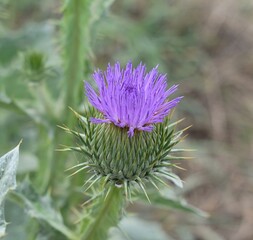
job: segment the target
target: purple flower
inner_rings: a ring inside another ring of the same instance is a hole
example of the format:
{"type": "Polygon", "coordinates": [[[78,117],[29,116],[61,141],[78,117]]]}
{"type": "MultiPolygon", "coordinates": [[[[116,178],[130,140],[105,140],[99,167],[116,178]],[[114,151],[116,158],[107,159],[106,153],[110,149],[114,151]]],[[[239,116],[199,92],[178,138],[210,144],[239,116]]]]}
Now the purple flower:
{"type": "Polygon", "coordinates": [[[128,133],[129,137],[133,136],[135,130],[152,132],[153,125],[162,121],[169,114],[170,110],[176,106],[183,97],[178,97],[168,101],[168,97],[177,90],[178,85],[174,85],[167,90],[166,75],[158,73],[157,67],[147,73],[145,65],[141,63],[134,69],[130,61],[126,66],[127,67],[121,69],[120,65],[117,61],[114,66],[108,65],[107,69],[104,73],[100,70],[94,72],[93,77],[98,87],[98,93],[92,88],[90,84],[86,83],[86,90],[89,101],[98,111],[102,113],[104,117],[103,119],[91,118],[92,122],[97,124],[104,123],[112,123],[121,128],[128,128],[128,133]]]}

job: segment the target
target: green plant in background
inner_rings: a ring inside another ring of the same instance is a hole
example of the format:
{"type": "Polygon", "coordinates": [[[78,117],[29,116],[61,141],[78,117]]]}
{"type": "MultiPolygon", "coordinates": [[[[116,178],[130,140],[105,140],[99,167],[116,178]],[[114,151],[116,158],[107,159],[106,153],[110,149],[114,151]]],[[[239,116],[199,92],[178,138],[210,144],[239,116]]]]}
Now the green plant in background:
{"type": "MultiPolygon", "coordinates": [[[[115,122],[115,113],[111,116],[97,104],[94,90],[88,85],[87,90],[90,101],[102,114],[90,108],[83,110],[83,79],[88,79],[91,72],[93,53],[91,47],[96,36],[95,32],[97,25],[105,15],[112,1],[67,0],[62,7],[61,32],[57,43],[61,43],[61,49],[56,48],[54,31],[50,23],[24,26],[22,30],[16,31],[5,29],[1,30],[0,48],[1,52],[0,92],[1,124],[6,124],[9,128],[1,128],[1,136],[7,136],[0,139],[0,144],[5,148],[19,138],[23,138],[18,175],[18,185],[16,190],[7,195],[6,208],[6,217],[9,222],[5,239],[91,239],[104,239],[110,227],[115,226],[123,216],[121,211],[124,207],[124,195],[133,201],[137,199],[146,203],[144,196],[154,205],[176,208],[201,215],[202,213],[179,199],[164,193],[162,184],[166,184],[165,178],[179,186],[182,185],[180,178],[171,171],[175,167],[174,160],[184,159],[184,156],[172,156],[171,152],[184,151],[171,148],[180,141],[183,130],[175,131],[175,126],[166,115],[179,102],[180,98],[166,102],[167,97],[176,90],[176,85],[165,93],[165,76],[159,76],[155,68],[147,76],[163,85],[162,91],[157,85],[147,85],[151,99],[149,105],[156,104],[161,108],[153,107],[153,115],[148,115],[145,100],[137,88],[129,83],[125,90],[125,99],[120,100],[126,110],[132,111],[130,107],[132,103],[129,99],[134,99],[133,104],[140,107],[139,97],[144,104],[142,108],[144,119],[135,119],[141,112],[132,112],[134,125],[127,121],[127,111],[120,122],[115,122]],[[57,125],[69,126],[65,130],[75,135],[80,141],[81,146],[68,148],[65,150],[75,150],[83,154],[76,167],[72,155],[63,154],[57,150],[60,144],[71,145],[70,137],[58,129],[57,125]],[[85,169],[84,174],[74,174],[68,179],[65,170],[74,165],[75,173],[85,169]],[[161,195],[156,194],[150,184],[160,189],[161,195]],[[95,124],[90,122],[90,117],[101,118],[95,124]],[[82,130],[76,131],[76,116],[82,130]],[[69,107],[76,109],[75,115],[69,111],[69,107]],[[19,51],[23,51],[20,57],[16,57],[19,51]],[[144,191],[137,194],[135,190],[144,191]],[[82,188],[84,182],[88,183],[82,188]],[[84,207],[79,206],[85,202],[84,207]],[[163,97],[159,98],[161,92],[163,97]]],[[[17,9],[23,6],[7,0],[4,12],[9,12],[12,17],[17,9]]],[[[140,79],[144,79],[144,69],[140,66],[140,79]]],[[[16,24],[12,19],[9,23],[10,27],[16,24]]],[[[105,95],[104,102],[111,100],[105,95]]],[[[42,9],[42,4],[35,6],[42,9]]]]}
{"type": "Polygon", "coordinates": [[[4,237],[7,223],[5,220],[4,213],[4,199],[9,190],[12,190],[16,188],[16,173],[18,164],[19,156],[19,144],[18,146],[0,158],[0,237],[4,237]]]}

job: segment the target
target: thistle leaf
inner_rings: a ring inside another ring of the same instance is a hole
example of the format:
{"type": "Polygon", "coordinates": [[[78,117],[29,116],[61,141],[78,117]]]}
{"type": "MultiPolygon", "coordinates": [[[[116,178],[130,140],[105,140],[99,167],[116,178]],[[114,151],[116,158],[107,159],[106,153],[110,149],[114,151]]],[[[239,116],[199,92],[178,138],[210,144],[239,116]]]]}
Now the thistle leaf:
{"type": "Polygon", "coordinates": [[[139,218],[135,216],[128,216],[124,218],[123,218],[119,225],[119,227],[117,230],[116,228],[111,230],[109,240],[173,240],[173,239],[169,237],[159,224],[156,222],[146,221],[139,218]]]}
{"type": "Polygon", "coordinates": [[[183,183],[181,179],[175,174],[171,172],[165,171],[160,171],[161,175],[172,182],[177,186],[181,188],[183,188],[183,183]]]}
{"type": "MultiPolygon", "coordinates": [[[[167,189],[163,189],[163,190],[159,192],[160,194],[157,193],[157,191],[149,190],[148,192],[150,200],[152,204],[162,208],[179,210],[182,211],[195,214],[196,215],[203,217],[208,217],[208,213],[205,212],[187,203],[184,199],[177,196],[175,194],[173,191],[167,189]]],[[[147,202],[145,195],[139,193],[138,197],[144,202],[147,202]]]]}
{"type": "Polygon", "coordinates": [[[12,198],[16,200],[26,208],[28,215],[38,220],[45,222],[54,229],[66,236],[69,239],[77,239],[75,235],[64,223],[61,215],[59,211],[53,207],[51,198],[49,194],[43,195],[45,196],[40,196],[30,184],[29,180],[25,180],[22,184],[19,185],[15,192],[12,193],[12,198]]]}
{"type": "Polygon", "coordinates": [[[9,110],[17,113],[18,114],[22,115],[26,117],[35,122],[40,122],[39,116],[38,118],[31,110],[29,111],[23,106],[19,103],[5,95],[6,94],[0,93],[0,108],[9,110]]]}
{"type": "Polygon", "coordinates": [[[9,190],[12,190],[16,188],[16,173],[18,164],[19,156],[19,148],[21,141],[15,148],[0,158],[0,237],[1,237],[5,235],[6,223],[4,217],[4,199],[7,194],[9,190]]]}

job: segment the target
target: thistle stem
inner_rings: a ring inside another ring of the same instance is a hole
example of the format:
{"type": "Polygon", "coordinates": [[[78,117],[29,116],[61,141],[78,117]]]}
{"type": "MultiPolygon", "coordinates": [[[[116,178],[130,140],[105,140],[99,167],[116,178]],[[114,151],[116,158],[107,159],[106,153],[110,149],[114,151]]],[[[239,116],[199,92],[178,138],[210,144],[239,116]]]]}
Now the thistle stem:
{"type": "MultiPolygon", "coordinates": [[[[65,56],[64,55],[65,63],[65,84],[66,88],[65,103],[66,111],[69,111],[68,106],[76,108],[80,102],[83,89],[80,85],[83,85],[84,71],[84,61],[86,57],[88,41],[87,43],[88,36],[89,20],[89,14],[90,0],[72,0],[66,2],[64,9],[64,28],[65,56]]],[[[72,120],[67,119],[69,124],[72,120]]]]}
{"type": "Polygon", "coordinates": [[[109,228],[117,225],[120,219],[122,213],[123,207],[124,198],[123,195],[123,188],[119,188],[114,186],[110,186],[112,187],[108,190],[109,192],[98,199],[98,203],[97,208],[94,208],[93,211],[92,216],[93,214],[94,219],[85,230],[85,231],[82,235],[82,240],[99,240],[106,239],[109,228]]]}

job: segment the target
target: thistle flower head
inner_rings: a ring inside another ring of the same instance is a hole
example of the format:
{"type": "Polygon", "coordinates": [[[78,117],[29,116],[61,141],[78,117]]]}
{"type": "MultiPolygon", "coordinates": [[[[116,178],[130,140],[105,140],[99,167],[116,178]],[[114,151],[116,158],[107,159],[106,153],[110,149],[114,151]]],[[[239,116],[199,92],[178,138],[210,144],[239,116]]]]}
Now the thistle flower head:
{"type": "Polygon", "coordinates": [[[128,135],[132,137],[135,131],[145,131],[149,132],[153,130],[154,124],[163,122],[164,118],[169,114],[170,110],[176,106],[182,97],[178,97],[172,100],[168,101],[168,97],[177,90],[177,85],[174,85],[167,90],[166,75],[158,73],[157,67],[147,73],[145,65],[141,63],[134,69],[130,61],[125,68],[121,68],[119,63],[116,63],[113,67],[109,64],[105,72],[99,70],[94,73],[93,76],[98,88],[98,93],[92,88],[90,84],[86,83],[86,89],[88,98],[90,102],[97,110],[103,114],[103,118],[93,118],[90,120],[94,123],[111,123],[118,127],[128,129],[128,135]]]}
{"type": "MultiPolygon", "coordinates": [[[[97,181],[101,180],[105,183],[112,183],[116,185],[124,186],[127,195],[129,192],[130,186],[137,185],[144,191],[144,183],[147,181],[157,187],[156,182],[164,183],[163,178],[167,179],[181,187],[182,183],[178,176],[173,173],[171,168],[175,166],[173,160],[185,158],[173,155],[173,147],[182,139],[182,135],[185,129],[176,131],[175,127],[179,121],[172,123],[169,112],[178,104],[182,97],[178,97],[168,101],[168,97],[177,90],[176,84],[167,90],[166,76],[158,73],[157,68],[152,69],[148,74],[144,65],[140,63],[137,68],[133,68],[132,64],[128,63],[125,68],[121,69],[120,64],[116,63],[113,67],[108,66],[107,71],[103,72],[99,70],[95,72],[93,76],[98,88],[98,93],[88,84],[86,84],[86,89],[89,100],[93,107],[89,107],[83,116],[75,112],[81,127],[80,131],[74,131],[67,128],[63,128],[68,132],[76,136],[80,141],[81,145],[77,147],[70,147],[66,149],[81,152],[85,157],[85,161],[75,166],[78,168],[75,173],[85,169],[91,173],[91,178],[86,182],[91,182],[90,186],[94,185],[97,181]]],[[[174,152],[179,152],[182,150],[177,150],[174,152]]]]}

